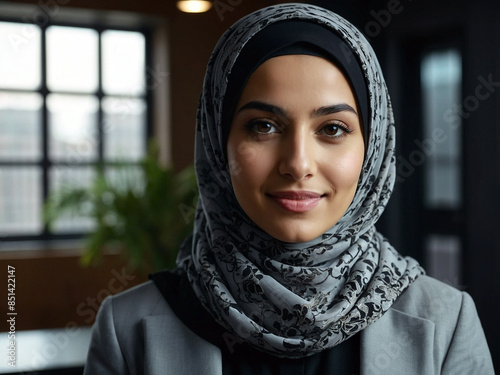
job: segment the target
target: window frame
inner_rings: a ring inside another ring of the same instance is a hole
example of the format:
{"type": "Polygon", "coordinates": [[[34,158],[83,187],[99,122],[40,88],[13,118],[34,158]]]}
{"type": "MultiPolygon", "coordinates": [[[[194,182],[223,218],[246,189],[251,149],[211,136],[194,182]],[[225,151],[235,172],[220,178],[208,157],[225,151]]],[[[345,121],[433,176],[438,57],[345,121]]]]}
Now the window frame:
{"type": "MultiPolygon", "coordinates": [[[[143,146],[146,151],[149,141],[153,136],[154,132],[153,120],[154,106],[153,90],[155,85],[150,86],[149,79],[154,78],[152,42],[153,36],[153,27],[146,22],[137,21],[134,17],[114,17],[108,14],[109,17],[105,17],[107,12],[97,12],[80,10],[76,9],[62,12],[57,19],[48,17],[42,24],[30,23],[40,28],[41,45],[40,60],[41,70],[40,87],[32,90],[0,87],[0,92],[27,93],[36,93],[42,96],[40,127],[40,140],[42,148],[42,154],[41,159],[32,161],[12,161],[0,160],[0,168],[11,168],[28,166],[37,168],[41,173],[41,212],[50,192],[50,168],[59,166],[66,167],[93,167],[100,166],[104,168],[108,167],[128,165],[139,165],[140,161],[109,161],[105,159],[104,150],[106,136],[103,130],[104,123],[103,102],[104,97],[125,98],[139,98],[145,101],[145,124],[143,146]],[[79,92],[50,91],[47,86],[47,50],[46,35],[47,29],[52,26],[75,27],[95,30],[98,35],[98,89],[94,92],[84,94],[96,97],[99,103],[97,115],[97,159],[85,161],[51,161],[49,155],[49,120],[47,104],[47,98],[51,93],[77,95],[83,93],[79,92]],[[102,33],[108,30],[140,32],[144,36],[145,50],[144,93],[135,95],[125,94],[105,94],[102,87],[103,78],[102,73],[102,33]],[[76,13],[82,11],[85,15],[81,23],[76,20],[76,13]],[[68,21],[64,21],[60,18],[67,15],[68,21]],[[95,21],[108,18],[109,22],[95,21]]],[[[42,231],[37,234],[24,234],[0,235],[0,243],[13,244],[23,242],[45,242],[57,240],[77,240],[83,238],[87,232],[81,231],[54,233],[50,231],[46,224],[42,222],[42,231]]],[[[0,22],[6,22],[26,24],[28,20],[23,14],[22,8],[20,8],[19,16],[0,16],[0,22]]]]}

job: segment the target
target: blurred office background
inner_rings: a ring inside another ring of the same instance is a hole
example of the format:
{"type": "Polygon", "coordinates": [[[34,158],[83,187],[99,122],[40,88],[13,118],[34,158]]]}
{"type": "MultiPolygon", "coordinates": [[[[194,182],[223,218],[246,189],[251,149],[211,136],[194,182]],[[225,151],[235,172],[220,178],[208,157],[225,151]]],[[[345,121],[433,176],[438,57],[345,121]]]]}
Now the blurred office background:
{"type": "MultiPolygon", "coordinates": [[[[42,205],[51,192],[66,186],[89,187],[95,174],[95,164],[100,164],[112,180],[118,165],[127,165],[132,172],[147,152],[148,138],[159,143],[161,163],[181,170],[192,163],[194,127],[197,103],[208,58],[221,33],[240,17],[264,6],[287,1],[243,0],[214,0],[212,9],[199,15],[179,12],[174,1],[21,0],[0,2],[0,268],[15,267],[16,284],[17,331],[44,332],[55,351],[45,351],[32,366],[47,370],[62,353],[73,333],[91,325],[102,298],[147,280],[147,275],[130,270],[121,256],[110,250],[97,267],[82,267],[78,261],[83,248],[82,235],[93,229],[93,222],[81,217],[58,221],[50,231],[42,220],[42,205]]],[[[391,93],[398,134],[398,175],[394,195],[378,226],[400,252],[420,260],[430,275],[467,292],[474,298],[497,369],[500,365],[500,323],[497,318],[500,296],[500,139],[500,3],[493,0],[349,1],[315,0],[306,2],[332,9],[352,22],[367,36],[378,55],[391,93]]],[[[78,367],[78,360],[65,366],[78,367]]],[[[132,178],[141,180],[139,171],[132,178]]],[[[6,286],[0,293],[6,298],[6,286]]],[[[0,310],[7,312],[7,303],[0,310]]]]}

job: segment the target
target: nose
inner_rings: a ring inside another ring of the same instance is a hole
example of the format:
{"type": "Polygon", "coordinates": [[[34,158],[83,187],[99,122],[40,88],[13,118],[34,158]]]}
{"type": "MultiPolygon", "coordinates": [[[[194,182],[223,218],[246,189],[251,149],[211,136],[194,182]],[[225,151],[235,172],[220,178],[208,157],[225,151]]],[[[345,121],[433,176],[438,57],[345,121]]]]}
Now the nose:
{"type": "Polygon", "coordinates": [[[306,131],[296,131],[286,136],[281,145],[281,159],[279,165],[279,170],[280,174],[295,181],[299,181],[310,178],[316,173],[316,165],[314,157],[314,140],[307,136],[306,131]]]}

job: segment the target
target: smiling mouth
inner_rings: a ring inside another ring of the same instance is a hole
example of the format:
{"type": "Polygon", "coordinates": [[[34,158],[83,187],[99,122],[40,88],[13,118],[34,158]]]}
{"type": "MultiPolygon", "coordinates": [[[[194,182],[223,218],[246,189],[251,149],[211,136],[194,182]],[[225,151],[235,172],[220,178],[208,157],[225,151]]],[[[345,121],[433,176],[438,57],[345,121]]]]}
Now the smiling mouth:
{"type": "Polygon", "coordinates": [[[307,212],[315,208],[326,195],[308,191],[285,191],[268,194],[268,196],[282,208],[290,212],[298,213],[302,213],[307,212]]]}

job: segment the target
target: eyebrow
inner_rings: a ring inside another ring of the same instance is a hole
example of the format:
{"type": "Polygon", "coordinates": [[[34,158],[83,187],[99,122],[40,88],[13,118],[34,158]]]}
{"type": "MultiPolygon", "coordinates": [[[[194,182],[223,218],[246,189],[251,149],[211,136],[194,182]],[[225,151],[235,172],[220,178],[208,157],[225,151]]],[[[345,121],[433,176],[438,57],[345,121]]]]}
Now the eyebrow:
{"type": "Polygon", "coordinates": [[[357,115],[358,115],[355,109],[351,106],[345,103],[338,103],[340,104],[336,104],[329,106],[321,107],[313,111],[313,117],[318,117],[325,116],[327,115],[345,111],[351,112],[357,115]]]}
{"type": "MultiPolygon", "coordinates": [[[[272,113],[281,116],[286,117],[287,113],[283,108],[270,104],[258,101],[252,101],[247,103],[238,109],[238,113],[245,110],[252,109],[260,110],[266,112],[272,113]]],[[[325,116],[336,113],[346,111],[351,112],[358,115],[355,109],[351,106],[345,103],[340,103],[328,106],[320,107],[314,110],[312,114],[314,118],[325,116]]]]}
{"type": "Polygon", "coordinates": [[[286,116],[286,111],[282,108],[277,106],[262,102],[258,101],[251,101],[239,108],[238,113],[242,111],[250,109],[254,109],[266,112],[273,113],[280,116],[286,116]]]}

